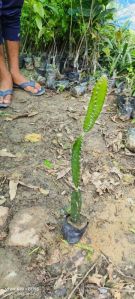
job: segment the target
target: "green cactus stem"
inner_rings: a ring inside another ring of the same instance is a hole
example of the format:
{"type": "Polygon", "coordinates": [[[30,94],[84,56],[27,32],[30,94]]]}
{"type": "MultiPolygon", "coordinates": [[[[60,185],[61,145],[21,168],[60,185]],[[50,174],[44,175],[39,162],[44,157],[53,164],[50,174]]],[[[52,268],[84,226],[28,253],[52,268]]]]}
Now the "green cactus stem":
{"type": "Polygon", "coordinates": [[[71,209],[70,211],[71,221],[76,222],[80,219],[81,208],[82,204],[81,193],[79,189],[80,181],[80,176],[81,152],[82,148],[83,140],[85,136],[85,133],[89,132],[93,127],[95,123],[101,112],[105,99],[107,92],[108,81],[106,77],[102,76],[97,82],[94,87],[93,90],[86,114],[83,127],[83,131],[82,135],[78,137],[75,141],[73,145],[72,152],[71,166],[72,168],[72,180],[74,185],[74,189],[76,189],[72,192],[71,199],[71,209]]]}
{"type": "Polygon", "coordinates": [[[81,153],[82,143],[83,139],[82,136],[79,136],[75,141],[73,145],[72,152],[71,166],[72,168],[72,179],[74,184],[77,189],[80,183],[80,161],[81,153]]]}
{"type": "Polygon", "coordinates": [[[106,77],[107,76],[102,76],[97,82],[94,87],[92,93],[92,94],[88,107],[84,122],[83,128],[84,132],[88,132],[91,130],[100,114],[102,110],[102,109],[105,99],[107,92],[108,81],[106,77]]]}
{"type": "Polygon", "coordinates": [[[80,191],[76,191],[74,190],[71,195],[71,206],[70,215],[72,222],[75,222],[75,224],[78,220],[79,222],[81,209],[82,203],[81,193],[80,191]]]}

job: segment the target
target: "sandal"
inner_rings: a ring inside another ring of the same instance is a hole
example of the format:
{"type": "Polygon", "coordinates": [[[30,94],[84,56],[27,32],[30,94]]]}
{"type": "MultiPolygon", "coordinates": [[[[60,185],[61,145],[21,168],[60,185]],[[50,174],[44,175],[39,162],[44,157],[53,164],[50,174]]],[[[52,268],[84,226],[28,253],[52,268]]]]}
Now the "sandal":
{"type": "Polygon", "coordinates": [[[31,95],[34,96],[39,96],[44,94],[45,92],[45,90],[42,86],[41,89],[36,92],[38,93],[34,93],[30,91],[25,90],[25,88],[29,86],[35,88],[36,83],[34,82],[36,81],[32,81],[33,80],[20,84],[15,84],[14,82],[13,87],[16,88],[21,89],[25,91],[31,95]]]}
{"type": "MultiPolygon", "coordinates": [[[[4,97],[3,98],[8,95],[13,95],[13,89],[9,89],[4,91],[0,90],[0,97],[4,97]]],[[[2,103],[0,103],[0,108],[6,108],[10,106],[10,104],[2,103]]]]}

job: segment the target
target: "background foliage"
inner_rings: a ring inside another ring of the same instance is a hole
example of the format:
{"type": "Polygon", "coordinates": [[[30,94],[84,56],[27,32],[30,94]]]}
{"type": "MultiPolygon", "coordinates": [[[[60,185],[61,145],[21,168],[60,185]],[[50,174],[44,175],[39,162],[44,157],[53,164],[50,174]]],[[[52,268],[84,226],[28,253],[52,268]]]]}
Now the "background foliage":
{"type": "Polygon", "coordinates": [[[130,71],[130,75],[135,63],[135,39],[127,28],[120,29],[114,25],[115,9],[113,8],[114,1],[106,0],[26,0],[24,6],[22,16],[22,52],[31,52],[35,54],[43,52],[51,53],[51,55],[56,56],[59,52],[62,58],[62,56],[68,57],[74,60],[74,66],[77,67],[80,63],[83,67],[88,66],[93,74],[98,69],[104,69],[108,71],[111,77],[116,70],[118,73],[130,71]]]}

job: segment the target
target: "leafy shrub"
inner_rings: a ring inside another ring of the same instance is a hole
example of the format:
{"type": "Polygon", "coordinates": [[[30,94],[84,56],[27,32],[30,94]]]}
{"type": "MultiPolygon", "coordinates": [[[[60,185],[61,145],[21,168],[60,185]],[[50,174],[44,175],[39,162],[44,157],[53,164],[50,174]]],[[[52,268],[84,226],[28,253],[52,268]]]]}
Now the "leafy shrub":
{"type": "Polygon", "coordinates": [[[101,33],[104,37],[104,41],[103,39],[99,46],[100,50],[100,57],[101,65],[105,67],[109,72],[111,76],[114,72],[115,72],[120,75],[126,73],[128,73],[128,69],[132,67],[135,67],[135,34],[124,26],[120,28],[118,28],[113,25],[108,25],[110,26],[104,26],[101,30],[100,35],[101,33]]]}
{"type": "Polygon", "coordinates": [[[65,35],[65,31],[67,33],[70,16],[67,13],[69,6],[70,1],[68,0],[26,0],[24,6],[21,19],[22,27],[21,25],[22,31],[22,41],[23,47],[28,50],[34,49],[40,51],[44,49],[46,45],[53,41],[57,38],[60,38],[65,35]]]}
{"type": "Polygon", "coordinates": [[[52,43],[57,48],[59,44],[64,46],[66,40],[67,47],[72,53],[73,49],[76,53],[79,56],[81,48],[84,53],[85,50],[90,52],[93,48],[93,41],[94,45],[98,40],[98,34],[99,28],[109,20],[113,18],[113,14],[114,10],[106,7],[110,2],[110,0],[43,0],[26,0],[24,6],[22,16],[22,39],[23,49],[28,50],[34,50],[40,51],[52,43]],[[89,45],[90,49],[88,50],[89,45]]]}

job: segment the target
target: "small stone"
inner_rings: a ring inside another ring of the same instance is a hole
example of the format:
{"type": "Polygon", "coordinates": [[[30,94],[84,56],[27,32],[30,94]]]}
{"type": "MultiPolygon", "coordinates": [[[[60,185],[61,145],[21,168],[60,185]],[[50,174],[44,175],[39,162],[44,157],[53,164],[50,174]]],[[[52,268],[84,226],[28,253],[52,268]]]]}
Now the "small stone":
{"type": "Polygon", "coordinates": [[[130,151],[135,153],[135,128],[129,128],[127,133],[126,144],[127,149],[130,150],[130,151]]]}
{"type": "Polygon", "coordinates": [[[6,223],[9,212],[9,208],[7,207],[0,206],[0,228],[4,226],[6,223]]]}
{"type": "Polygon", "coordinates": [[[100,289],[99,287],[99,292],[102,294],[106,294],[107,293],[107,289],[103,287],[101,287],[100,289]]]}
{"type": "Polygon", "coordinates": [[[49,265],[47,266],[47,270],[53,278],[54,277],[61,275],[62,271],[62,265],[59,263],[54,263],[56,264],[49,265]]]}
{"type": "MultiPolygon", "coordinates": [[[[22,265],[20,261],[16,255],[6,248],[7,249],[2,249],[1,247],[0,252],[0,288],[11,288],[24,287],[31,286],[31,282],[29,278],[30,278],[28,273],[26,273],[26,269],[22,267],[22,265]]],[[[33,276],[32,279],[33,281],[33,276]]]]}
{"type": "Polygon", "coordinates": [[[9,236],[7,242],[8,245],[11,246],[34,247],[35,245],[40,246],[42,242],[41,238],[41,234],[44,234],[44,239],[43,241],[45,245],[52,242],[53,238],[54,238],[53,234],[54,233],[49,231],[47,224],[48,223],[54,224],[54,222],[49,211],[46,209],[36,206],[38,207],[33,207],[24,209],[18,212],[13,218],[13,219],[10,224],[9,229],[9,236]]]}
{"type": "Polygon", "coordinates": [[[128,120],[130,119],[132,114],[133,108],[130,101],[128,97],[122,95],[118,95],[117,97],[117,101],[118,113],[120,119],[124,121],[128,120]]]}
{"type": "Polygon", "coordinates": [[[57,298],[61,298],[62,296],[62,298],[66,296],[67,294],[67,290],[64,286],[64,288],[57,289],[55,292],[55,297],[57,298]]]}
{"type": "Polygon", "coordinates": [[[81,84],[77,86],[72,88],[71,91],[71,95],[75,97],[78,97],[84,95],[87,89],[87,85],[85,84],[81,84]]]}

